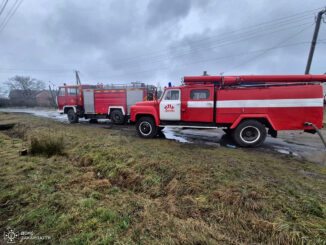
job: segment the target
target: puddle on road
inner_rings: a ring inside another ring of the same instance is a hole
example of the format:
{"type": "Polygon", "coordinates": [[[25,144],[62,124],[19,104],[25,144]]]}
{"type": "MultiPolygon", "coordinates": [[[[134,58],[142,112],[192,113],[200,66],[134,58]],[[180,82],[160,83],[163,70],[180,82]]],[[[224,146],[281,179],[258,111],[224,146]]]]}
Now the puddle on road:
{"type": "Polygon", "coordinates": [[[20,113],[25,113],[34,115],[40,117],[50,118],[55,120],[57,121],[69,123],[66,115],[58,113],[56,110],[41,110],[25,109],[7,108],[3,108],[5,109],[0,109],[1,112],[5,112],[20,113]]]}
{"type": "Polygon", "coordinates": [[[162,131],[166,139],[174,140],[182,143],[192,143],[192,142],[188,140],[184,137],[177,136],[173,130],[167,128],[162,131]]]}
{"type": "MultiPolygon", "coordinates": [[[[313,142],[309,137],[303,139],[299,138],[300,132],[288,131],[286,136],[289,136],[288,139],[267,137],[263,145],[256,150],[260,151],[269,152],[274,152],[295,157],[317,163],[326,165],[326,152],[322,143],[318,141],[318,136],[316,135],[313,142]]],[[[234,142],[220,129],[203,129],[205,130],[193,129],[166,128],[162,131],[165,138],[183,143],[192,143],[216,146],[224,146],[232,148],[234,142]]],[[[7,112],[22,113],[26,113],[41,117],[49,118],[58,121],[65,123],[69,123],[65,114],[60,114],[55,110],[42,110],[24,109],[2,108],[0,111],[7,112]]],[[[92,124],[92,126],[106,128],[110,128],[113,126],[107,123],[110,120],[99,120],[99,124],[92,124]]],[[[120,130],[131,129],[125,126],[116,126],[113,128],[120,130]]],[[[84,119],[80,119],[80,123],[88,126],[88,120],[84,119]]],[[[280,136],[284,138],[284,135],[280,136]]]]}
{"type": "Polygon", "coordinates": [[[290,150],[280,149],[274,148],[278,151],[277,152],[288,155],[299,156],[297,153],[289,151],[290,150]]]}
{"type": "MultiPolygon", "coordinates": [[[[259,151],[270,152],[275,152],[305,160],[321,164],[326,165],[326,152],[324,146],[320,141],[320,145],[316,146],[312,146],[308,145],[310,141],[304,142],[300,141],[298,144],[291,142],[290,144],[281,138],[275,138],[267,137],[265,142],[259,148],[255,148],[259,151]]],[[[228,136],[220,129],[205,130],[187,129],[182,130],[178,128],[167,128],[162,131],[167,139],[174,140],[184,143],[191,143],[211,145],[220,146],[225,146],[231,148],[234,144],[233,140],[228,136]]]]}

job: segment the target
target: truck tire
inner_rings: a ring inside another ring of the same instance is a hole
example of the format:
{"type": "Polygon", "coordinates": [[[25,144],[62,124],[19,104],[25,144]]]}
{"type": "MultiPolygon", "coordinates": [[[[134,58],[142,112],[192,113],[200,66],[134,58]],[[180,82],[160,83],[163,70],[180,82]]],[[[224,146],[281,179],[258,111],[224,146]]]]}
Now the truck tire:
{"type": "Polygon", "coordinates": [[[232,133],[232,136],[234,140],[239,146],[246,147],[256,147],[262,144],[264,141],[266,137],[266,130],[265,126],[261,123],[255,120],[246,120],[242,122],[241,122],[232,133]]]}
{"type": "Polygon", "coordinates": [[[145,116],[146,117],[141,117],[136,123],[136,128],[138,133],[140,137],[145,138],[153,138],[156,136],[157,132],[157,127],[153,118],[145,116]]]}
{"type": "Polygon", "coordinates": [[[110,117],[112,121],[114,124],[118,124],[120,125],[124,123],[125,121],[125,117],[122,113],[121,110],[113,110],[111,113],[110,117]]]}
{"type": "Polygon", "coordinates": [[[67,113],[68,121],[73,124],[74,123],[78,123],[79,119],[77,115],[74,111],[73,109],[69,109],[67,113]]]}

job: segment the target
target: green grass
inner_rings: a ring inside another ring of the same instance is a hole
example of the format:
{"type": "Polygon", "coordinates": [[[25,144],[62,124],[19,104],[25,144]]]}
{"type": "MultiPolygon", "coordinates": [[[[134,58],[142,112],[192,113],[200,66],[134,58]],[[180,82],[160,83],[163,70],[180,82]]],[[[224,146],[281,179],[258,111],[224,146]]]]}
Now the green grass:
{"type": "Polygon", "coordinates": [[[31,141],[29,152],[33,155],[44,155],[48,157],[55,155],[63,155],[64,153],[64,141],[62,137],[48,136],[49,137],[41,138],[32,138],[31,141]]]}
{"type": "Polygon", "coordinates": [[[25,115],[0,114],[0,121],[9,116],[18,123],[12,130],[0,132],[0,231],[3,232],[8,226],[18,231],[33,231],[35,235],[51,236],[50,243],[55,244],[250,244],[326,244],[326,167],[297,160],[291,157],[260,152],[253,149],[231,149],[180,143],[162,139],[143,140],[139,138],[134,131],[125,132],[75,125],[69,125],[25,115]],[[65,155],[37,155],[18,156],[21,149],[31,147],[31,139],[57,139],[63,137],[65,155]],[[303,175],[304,171],[311,171],[315,175],[303,175]]]}

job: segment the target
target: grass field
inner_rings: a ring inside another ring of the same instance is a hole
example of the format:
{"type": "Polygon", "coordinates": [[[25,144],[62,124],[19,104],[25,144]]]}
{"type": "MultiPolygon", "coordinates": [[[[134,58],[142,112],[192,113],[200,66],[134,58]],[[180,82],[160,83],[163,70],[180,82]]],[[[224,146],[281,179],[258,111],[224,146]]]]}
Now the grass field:
{"type": "MultiPolygon", "coordinates": [[[[135,132],[126,132],[76,125],[70,125],[26,115],[16,115],[0,112],[0,123],[13,122],[17,123],[13,129],[0,132],[0,230],[2,234],[9,226],[17,231],[32,231],[35,235],[52,237],[48,242],[54,244],[310,244],[326,244],[326,166],[303,162],[288,156],[259,152],[253,149],[232,149],[191,144],[185,144],[162,139],[143,140],[137,137],[135,132]],[[29,150],[28,156],[20,156],[19,152],[25,148],[29,150]]],[[[31,244],[43,242],[35,239],[31,244]]]]}

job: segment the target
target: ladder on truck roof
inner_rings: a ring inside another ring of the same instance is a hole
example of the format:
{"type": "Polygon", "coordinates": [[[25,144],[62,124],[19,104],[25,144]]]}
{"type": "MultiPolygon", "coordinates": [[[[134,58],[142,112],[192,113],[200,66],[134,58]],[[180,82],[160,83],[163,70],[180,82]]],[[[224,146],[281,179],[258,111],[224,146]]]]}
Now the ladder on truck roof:
{"type": "Polygon", "coordinates": [[[122,89],[137,88],[142,88],[153,89],[157,88],[153,85],[148,85],[144,83],[138,82],[134,82],[130,84],[108,84],[104,85],[104,89],[122,89]]]}
{"type": "Polygon", "coordinates": [[[326,82],[326,75],[240,75],[238,76],[185,76],[183,81],[185,85],[213,84],[221,86],[267,86],[292,85],[305,84],[309,84],[322,82],[326,82]]]}

